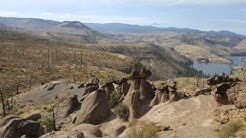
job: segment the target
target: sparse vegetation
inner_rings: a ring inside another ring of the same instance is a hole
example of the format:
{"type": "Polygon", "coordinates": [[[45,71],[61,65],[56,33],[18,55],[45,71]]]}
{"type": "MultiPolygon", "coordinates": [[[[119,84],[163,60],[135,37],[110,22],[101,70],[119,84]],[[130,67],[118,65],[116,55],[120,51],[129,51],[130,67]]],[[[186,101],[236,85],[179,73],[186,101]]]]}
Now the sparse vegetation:
{"type": "Polygon", "coordinates": [[[55,124],[54,123],[54,119],[50,118],[46,118],[42,120],[40,121],[42,122],[40,122],[43,127],[44,127],[46,132],[50,132],[54,130],[55,124]]]}
{"type": "Polygon", "coordinates": [[[159,127],[155,124],[151,122],[139,121],[133,120],[133,122],[130,122],[130,128],[127,133],[129,138],[146,138],[155,137],[159,131],[159,127]]]}
{"type": "Polygon", "coordinates": [[[219,138],[223,138],[238,137],[245,138],[246,136],[245,129],[246,131],[246,123],[245,119],[239,118],[238,119],[234,119],[230,121],[221,127],[219,131],[218,130],[217,135],[219,138]]]}
{"type": "Polygon", "coordinates": [[[116,114],[124,121],[128,121],[129,117],[129,112],[128,108],[124,106],[120,103],[114,108],[116,114]]]}
{"type": "Polygon", "coordinates": [[[110,95],[109,103],[111,108],[115,108],[113,107],[117,106],[118,103],[120,99],[121,95],[115,91],[113,91],[110,95]]]}

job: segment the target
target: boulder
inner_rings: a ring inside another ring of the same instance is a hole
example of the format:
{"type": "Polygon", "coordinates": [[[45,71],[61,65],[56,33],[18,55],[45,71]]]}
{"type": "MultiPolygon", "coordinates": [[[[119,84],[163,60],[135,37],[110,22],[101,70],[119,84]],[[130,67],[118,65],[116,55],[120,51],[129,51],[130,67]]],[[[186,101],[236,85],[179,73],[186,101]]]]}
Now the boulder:
{"type": "Polygon", "coordinates": [[[7,122],[4,126],[0,128],[0,137],[3,138],[18,138],[22,136],[23,135],[21,131],[19,129],[19,127],[18,127],[21,122],[25,120],[24,119],[18,118],[13,118],[7,122]]]}
{"type": "Polygon", "coordinates": [[[37,121],[41,119],[41,114],[37,113],[31,115],[25,118],[28,120],[37,121]]]}
{"type": "Polygon", "coordinates": [[[100,89],[91,93],[86,97],[85,98],[82,104],[81,108],[78,113],[78,116],[76,122],[77,125],[82,123],[86,123],[95,124],[95,125],[99,124],[107,118],[111,113],[110,107],[108,102],[108,98],[106,93],[105,90],[102,90],[100,89]]]}
{"type": "Polygon", "coordinates": [[[227,94],[228,100],[232,103],[238,108],[240,109],[245,108],[246,108],[246,81],[245,81],[243,82],[242,82],[235,86],[229,89],[226,94],[227,94]]]}
{"type": "Polygon", "coordinates": [[[127,126],[122,125],[118,125],[120,126],[117,126],[115,130],[114,135],[116,137],[123,133],[125,131],[126,127],[127,126]]]}
{"type": "Polygon", "coordinates": [[[55,132],[51,132],[41,136],[40,138],[85,138],[83,133],[82,132],[74,131],[71,132],[67,131],[53,131],[55,132]]]}
{"type": "Polygon", "coordinates": [[[19,118],[21,117],[11,115],[6,117],[2,120],[1,119],[0,125],[1,123],[0,132],[0,137],[5,138],[17,138],[22,136],[23,135],[30,137],[38,137],[44,134],[44,130],[42,126],[37,122],[33,121],[30,121],[25,119],[19,118]]]}
{"type": "Polygon", "coordinates": [[[74,96],[70,98],[69,103],[69,104],[68,108],[65,114],[65,117],[74,112],[75,111],[79,110],[81,106],[81,104],[78,100],[77,95],[74,95],[74,96]]]}
{"type": "Polygon", "coordinates": [[[151,100],[154,98],[155,94],[151,84],[145,80],[143,79],[135,79],[130,88],[129,91],[125,97],[123,102],[123,106],[127,107],[130,113],[130,119],[135,118],[139,118],[147,112],[151,108],[150,105],[151,100]]]}
{"type": "Polygon", "coordinates": [[[28,137],[38,137],[44,134],[44,129],[40,124],[40,123],[33,121],[29,121],[25,120],[27,121],[22,121],[19,125],[18,127],[19,129],[22,133],[23,134],[28,137]]]}
{"type": "Polygon", "coordinates": [[[84,136],[87,137],[102,137],[102,132],[98,126],[90,124],[80,124],[76,126],[70,131],[75,132],[75,131],[78,132],[84,133],[84,136]]]}

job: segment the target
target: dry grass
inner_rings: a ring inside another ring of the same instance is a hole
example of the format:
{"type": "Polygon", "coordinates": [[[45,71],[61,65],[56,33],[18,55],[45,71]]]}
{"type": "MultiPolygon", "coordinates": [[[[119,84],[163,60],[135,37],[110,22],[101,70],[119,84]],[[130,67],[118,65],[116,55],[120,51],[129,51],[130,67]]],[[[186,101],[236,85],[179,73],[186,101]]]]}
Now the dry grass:
{"type": "Polygon", "coordinates": [[[129,123],[129,125],[130,129],[129,129],[127,134],[129,138],[145,138],[156,137],[158,132],[159,132],[159,127],[155,124],[151,122],[139,121],[134,120],[129,123]]]}
{"type": "Polygon", "coordinates": [[[226,124],[222,126],[217,134],[218,137],[221,138],[225,138],[236,137],[245,138],[246,136],[246,123],[245,119],[239,118],[235,119],[234,119],[230,121],[226,124]]]}

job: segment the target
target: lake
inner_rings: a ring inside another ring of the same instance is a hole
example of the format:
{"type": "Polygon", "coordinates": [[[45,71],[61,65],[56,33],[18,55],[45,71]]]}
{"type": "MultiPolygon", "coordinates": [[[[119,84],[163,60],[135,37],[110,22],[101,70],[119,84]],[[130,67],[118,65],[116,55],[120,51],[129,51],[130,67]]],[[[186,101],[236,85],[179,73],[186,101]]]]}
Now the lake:
{"type": "Polygon", "coordinates": [[[193,65],[192,65],[194,69],[198,70],[202,70],[203,72],[204,73],[208,75],[221,74],[225,73],[226,74],[230,74],[232,70],[232,68],[233,66],[246,65],[246,63],[241,60],[244,58],[246,58],[246,56],[233,56],[229,58],[233,61],[232,62],[231,64],[227,64],[211,63],[200,63],[196,61],[194,61],[193,65]]]}

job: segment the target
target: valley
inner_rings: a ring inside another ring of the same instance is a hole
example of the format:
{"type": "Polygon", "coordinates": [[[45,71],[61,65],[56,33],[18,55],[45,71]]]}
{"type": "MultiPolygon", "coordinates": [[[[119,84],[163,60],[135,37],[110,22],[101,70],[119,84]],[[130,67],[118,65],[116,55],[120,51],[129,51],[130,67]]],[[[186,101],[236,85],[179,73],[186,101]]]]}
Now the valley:
{"type": "Polygon", "coordinates": [[[78,21],[58,21],[28,18],[0,17],[0,93],[1,103],[0,137],[8,138],[31,137],[51,138],[70,137],[76,138],[99,137],[120,137],[124,138],[133,137],[171,137],[229,137],[233,136],[245,137],[246,123],[245,109],[246,105],[245,97],[246,67],[244,61],[246,54],[246,36],[227,31],[201,31],[197,29],[168,27],[164,28],[116,23],[103,24],[91,23],[82,23],[78,21]],[[240,127],[234,132],[227,133],[224,127],[234,121],[238,117],[243,120],[240,127]]]}

